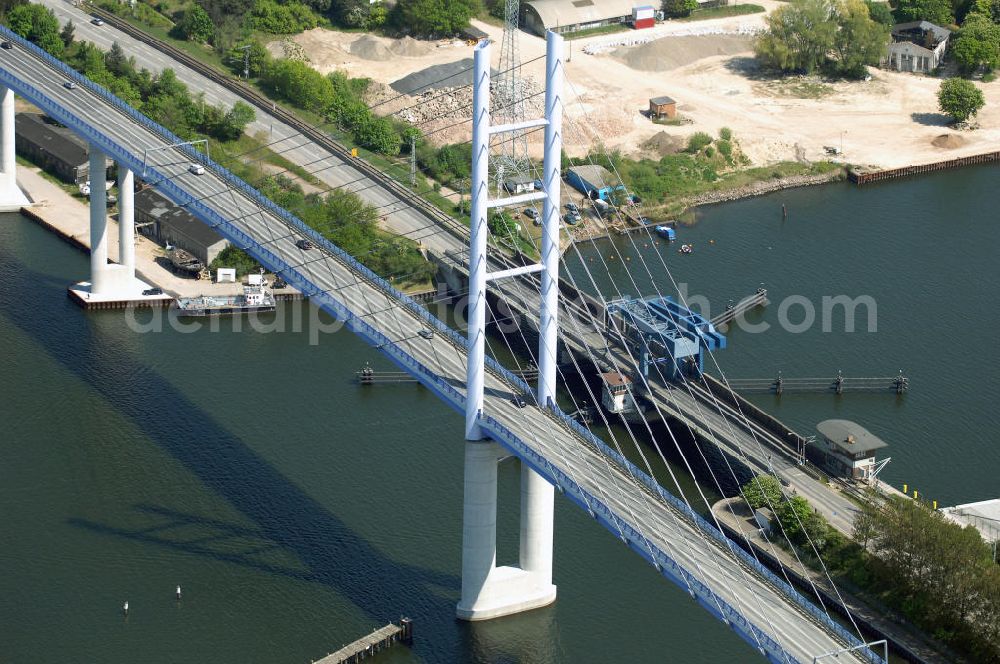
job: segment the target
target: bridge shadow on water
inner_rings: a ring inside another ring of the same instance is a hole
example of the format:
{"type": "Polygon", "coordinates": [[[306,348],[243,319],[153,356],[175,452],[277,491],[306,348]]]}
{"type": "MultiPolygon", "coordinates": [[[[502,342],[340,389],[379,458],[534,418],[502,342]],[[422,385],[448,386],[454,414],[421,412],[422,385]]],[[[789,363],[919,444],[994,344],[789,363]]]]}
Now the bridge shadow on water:
{"type": "Polygon", "coordinates": [[[69,301],[65,293],[66,283],[28,268],[8,252],[0,251],[0,283],[4,284],[4,297],[0,297],[0,314],[32,338],[53,359],[93,389],[123,417],[256,525],[254,529],[147,504],[134,505],[135,511],[163,524],[137,529],[70,517],[72,525],[111,536],[134,540],[328,586],[360,608],[374,623],[397,618],[400,612],[427,619],[419,628],[426,644],[454,642],[454,606],[460,587],[459,577],[391,560],[279,471],[157,373],[98,336],[85,314],[69,301]],[[176,538],[169,528],[194,525],[208,536],[194,539],[176,538]],[[291,557],[276,555],[276,549],[284,549],[298,560],[298,568],[280,563],[291,557]],[[230,546],[213,545],[229,540],[230,546]]]}

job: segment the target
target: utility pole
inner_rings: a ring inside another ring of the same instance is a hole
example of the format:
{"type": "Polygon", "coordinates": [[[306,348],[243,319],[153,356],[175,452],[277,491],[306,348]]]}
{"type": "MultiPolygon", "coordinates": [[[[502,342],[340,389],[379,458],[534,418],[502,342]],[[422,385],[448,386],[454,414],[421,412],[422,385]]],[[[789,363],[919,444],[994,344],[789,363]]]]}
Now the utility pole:
{"type": "Polygon", "coordinates": [[[413,134],[410,137],[410,187],[416,187],[416,151],[415,153],[416,138],[413,134]]]}
{"type": "Polygon", "coordinates": [[[244,55],[244,60],[243,75],[246,80],[250,79],[249,78],[249,52],[251,48],[251,45],[246,45],[238,48],[243,51],[244,55]]]}

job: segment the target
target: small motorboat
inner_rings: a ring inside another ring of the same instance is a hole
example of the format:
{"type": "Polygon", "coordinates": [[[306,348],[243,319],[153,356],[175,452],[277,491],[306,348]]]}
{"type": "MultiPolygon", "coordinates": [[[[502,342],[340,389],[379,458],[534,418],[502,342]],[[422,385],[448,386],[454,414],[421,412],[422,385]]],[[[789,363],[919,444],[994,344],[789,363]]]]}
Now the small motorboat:
{"type": "Polygon", "coordinates": [[[676,233],[675,229],[669,226],[661,225],[655,226],[655,231],[658,235],[662,237],[668,241],[672,241],[676,239],[676,233]]]}
{"type": "Polygon", "coordinates": [[[689,254],[693,253],[693,245],[689,244],[682,244],[679,250],[679,253],[684,254],[689,254]]]}

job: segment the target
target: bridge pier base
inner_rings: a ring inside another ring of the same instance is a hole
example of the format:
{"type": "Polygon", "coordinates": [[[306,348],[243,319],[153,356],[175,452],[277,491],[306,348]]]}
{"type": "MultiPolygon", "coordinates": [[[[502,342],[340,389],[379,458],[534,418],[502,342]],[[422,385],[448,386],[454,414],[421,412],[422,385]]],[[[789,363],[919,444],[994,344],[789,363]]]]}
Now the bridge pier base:
{"type": "Polygon", "coordinates": [[[551,485],[525,466],[522,471],[521,562],[523,569],[511,566],[496,566],[497,461],[505,453],[493,441],[466,441],[465,465],[463,527],[462,590],[456,613],[458,618],[471,621],[486,620],[546,606],[556,599],[556,588],[551,582],[552,500],[551,485]],[[540,482],[549,488],[547,508],[545,491],[538,492],[535,482],[540,482]],[[536,478],[526,480],[529,473],[536,478]]]}
{"type": "Polygon", "coordinates": [[[15,127],[15,109],[14,92],[5,86],[0,86],[0,171],[0,211],[13,211],[31,203],[18,186],[16,180],[15,127]]]}
{"type": "Polygon", "coordinates": [[[132,171],[119,164],[119,264],[109,264],[109,243],[106,180],[106,156],[101,149],[91,143],[89,151],[90,195],[89,211],[90,217],[90,261],[91,277],[89,282],[82,282],[71,287],[76,297],[85,302],[114,302],[139,300],[143,298],[142,292],[149,285],[135,277],[134,214],[134,177],[132,171]]]}

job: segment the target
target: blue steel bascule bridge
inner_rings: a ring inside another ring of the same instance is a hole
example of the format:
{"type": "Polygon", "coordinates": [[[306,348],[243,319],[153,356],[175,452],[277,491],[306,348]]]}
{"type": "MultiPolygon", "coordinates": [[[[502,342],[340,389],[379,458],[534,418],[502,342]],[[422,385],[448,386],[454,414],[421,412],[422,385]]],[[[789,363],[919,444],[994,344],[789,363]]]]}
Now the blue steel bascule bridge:
{"type": "MultiPolygon", "coordinates": [[[[92,162],[103,166],[105,154],[115,160],[125,181],[138,169],[156,189],[187,209],[338,319],[466,418],[462,585],[457,616],[471,620],[490,619],[554,602],[557,588],[552,582],[553,497],[558,490],[771,661],[784,664],[813,661],[838,653],[842,660],[882,662],[865,644],[782,578],[773,573],[682,500],[664,489],[653,477],[563,412],[555,402],[559,298],[558,249],[561,124],[562,37],[550,32],[547,37],[545,118],[509,125],[489,126],[489,42],[481,42],[475,49],[473,198],[470,251],[470,311],[468,337],[463,337],[327,239],[175,135],[27,41],[0,26],[0,37],[14,43],[0,58],[0,205],[20,203],[15,181],[13,96],[15,92],[89,141],[92,162]],[[540,273],[540,357],[537,396],[530,405],[519,397],[535,391],[520,378],[484,354],[486,283],[540,273]],[[490,135],[533,127],[545,127],[545,184],[543,192],[490,201],[486,181],[490,135]],[[489,208],[544,200],[542,263],[506,270],[493,270],[486,254],[486,219],[489,208]],[[513,453],[522,463],[520,566],[496,565],[497,462],[513,453]],[[308,238],[317,248],[307,254],[300,244],[308,238]],[[439,333],[428,337],[419,333],[429,328],[439,333]]],[[[616,303],[607,323],[622,326],[645,355],[641,370],[666,361],[700,373],[705,351],[724,347],[725,340],[704,318],[666,299],[616,303]]],[[[107,263],[107,219],[102,187],[91,196],[91,296],[105,296],[133,277],[129,271],[107,263]]],[[[130,205],[122,224],[131,227],[130,205]]]]}
{"type": "Polygon", "coordinates": [[[638,370],[643,378],[649,378],[649,370],[654,365],[660,365],[659,374],[671,380],[700,377],[704,370],[705,353],[726,348],[726,339],[709,320],[674,300],[671,296],[659,296],[640,299],[626,298],[607,302],[605,325],[610,336],[623,340],[630,346],[638,362],[638,370]]]}

